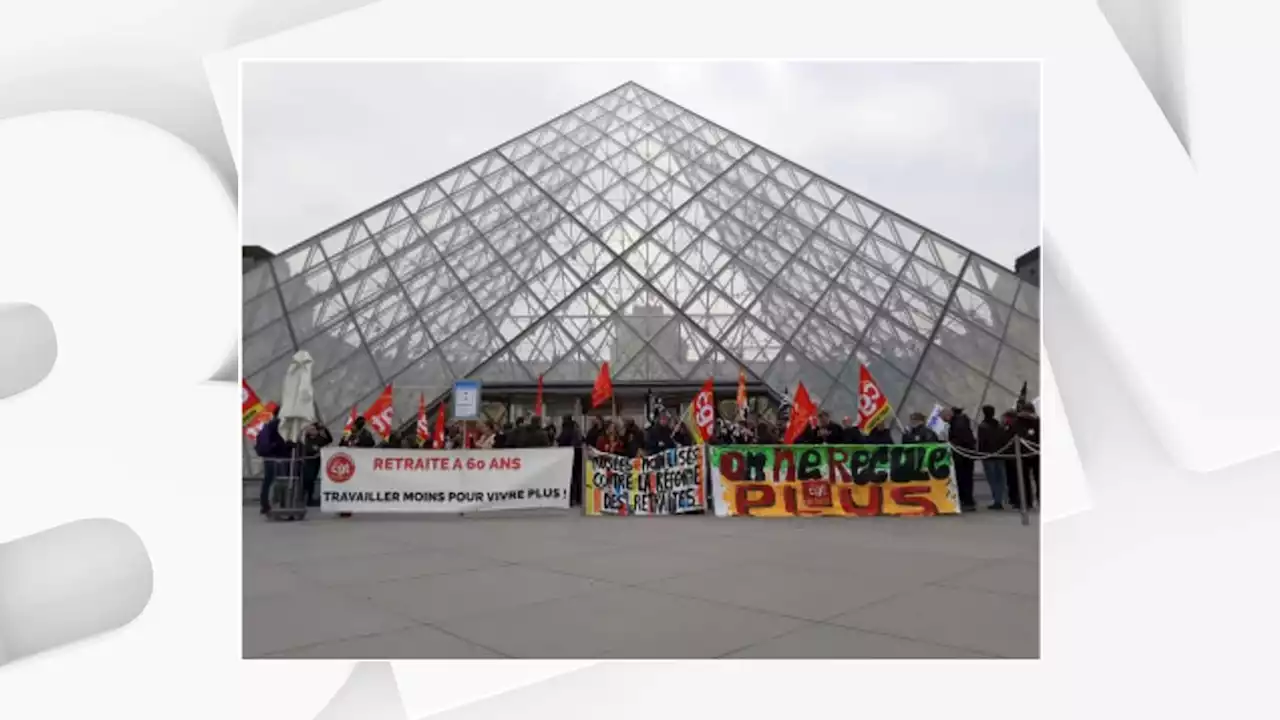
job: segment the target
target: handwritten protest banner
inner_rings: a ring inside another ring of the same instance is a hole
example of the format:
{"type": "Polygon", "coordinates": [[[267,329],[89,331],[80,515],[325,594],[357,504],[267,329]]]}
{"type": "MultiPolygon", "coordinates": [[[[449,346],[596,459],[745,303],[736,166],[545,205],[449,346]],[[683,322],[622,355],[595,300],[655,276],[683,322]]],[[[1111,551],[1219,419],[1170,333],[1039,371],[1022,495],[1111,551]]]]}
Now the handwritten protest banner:
{"type": "Polygon", "coordinates": [[[642,458],[631,458],[600,452],[588,446],[584,460],[584,500],[586,515],[672,515],[706,510],[705,469],[701,447],[683,447],[642,458]]]}
{"type": "Polygon", "coordinates": [[[952,453],[947,444],[910,445],[714,446],[710,449],[710,462],[716,489],[716,510],[718,515],[747,515],[763,517],[914,515],[958,514],[959,510],[958,494],[952,471],[952,453]]]}

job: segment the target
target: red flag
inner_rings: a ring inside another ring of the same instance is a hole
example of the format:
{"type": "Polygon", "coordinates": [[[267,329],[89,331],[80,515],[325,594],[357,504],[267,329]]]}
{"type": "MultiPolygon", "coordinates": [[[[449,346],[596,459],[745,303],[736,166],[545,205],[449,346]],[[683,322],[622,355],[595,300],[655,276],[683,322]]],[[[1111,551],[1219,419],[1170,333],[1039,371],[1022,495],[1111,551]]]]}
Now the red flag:
{"type": "Polygon", "coordinates": [[[533,413],[535,416],[542,417],[543,413],[543,376],[539,375],[537,379],[537,394],[535,400],[533,413]]]}
{"type": "Polygon", "coordinates": [[[394,410],[393,403],[393,390],[391,385],[387,385],[383,391],[366,412],[364,416],[372,431],[385,441],[389,438],[392,431],[394,410]]]}
{"type": "Polygon", "coordinates": [[[739,373],[738,384],[736,399],[736,405],[738,409],[738,421],[745,420],[747,405],[748,405],[745,370],[740,369],[739,373]]]}
{"type": "Polygon", "coordinates": [[[436,449],[443,449],[445,444],[445,437],[446,433],[445,422],[445,407],[443,403],[439,406],[433,440],[433,447],[436,449]]]}
{"type": "Polygon", "coordinates": [[[420,394],[420,402],[417,419],[417,427],[416,438],[419,446],[424,446],[430,437],[430,430],[427,419],[424,394],[420,394]]]}
{"type": "Polygon", "coordinates": [[[865,365],[860,365],[860,372],[858,407],[858,427],[865,432],[879,424],[890,411],[890,407],[887,399],[865,365]]]}
{"type": "Polygon", "coordinates": [[[242,425],[246,436],[251,442],[255,442],[258,435],[266,423],[270,421],[274,409],[274,403],[263,405],[260,399],[248,384],[242,378],[242,425]]]}
{"type": "Polygon", "coordinates": [[[811,400],[805,387],[801,381],[797,387],[793,403],[789,422],[784,435],[783,444],[792,444],[797,437],[801,435],[810,419],[816,412],[816,407],[811,400]]]}
{"type": "Polygon", "coordinates": [[[597,407],[613,396],[613,389],[611,379],[609,372],[609,362],[604,362],[595,381],[592,393],[592,408],[597,407]]]}
{"type": "Polygon", "coordinates": [[[358,415],[356,407],[352,406],[350,413],[343,430],[342,434],[343,438],[349,438],[354,429],[354,425],[358,415]]]}
{"type": "Polygon", "coordinates": [[[253,420],[264,407],[260,399],[244,379],[242,379],[242,425],[247,426],[253,420]]]}
{"type": "Polygon", "coordinates": [[[714,434],[715,418],[714,390],[713,379],[709,378],[704,384],[693,400],[685,414],[685,422],[693,439],[698,444],[702,444],[710,440],[714,434]]]}

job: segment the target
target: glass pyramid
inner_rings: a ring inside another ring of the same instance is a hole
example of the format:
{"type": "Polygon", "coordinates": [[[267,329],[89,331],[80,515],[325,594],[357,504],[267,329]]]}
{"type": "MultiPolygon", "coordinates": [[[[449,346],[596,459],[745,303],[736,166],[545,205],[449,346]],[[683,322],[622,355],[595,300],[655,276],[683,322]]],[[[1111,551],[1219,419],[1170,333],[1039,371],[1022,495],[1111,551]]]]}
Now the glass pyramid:
{"type": "Polygon", "coordinates": [[[314,386],[320,417],[338,431],[353,405],[367,407],[386,383],[415,389],[397,397],[396,418],[413,418],[420,390],[431,400],[449,391],[455,378],[472,377],[491,383],[590,382],[607,359],[618,384],[686,380],[699,385],[709,375],[734,388],[740,367],[781,396],[803,381],[812,397],[837,417],[854,414],[859,364],[866,363],[901,417],[939,402],[971,409],[986,403],[1010,408],[1024,380],[1032,398],[1038,397],[1039,292],[1009,271],[633,83],[627,83],[291,249],[244,274],[243,372],[264,399],[275,397],[293,351],[306,349],[314,359],[314,386]]]}

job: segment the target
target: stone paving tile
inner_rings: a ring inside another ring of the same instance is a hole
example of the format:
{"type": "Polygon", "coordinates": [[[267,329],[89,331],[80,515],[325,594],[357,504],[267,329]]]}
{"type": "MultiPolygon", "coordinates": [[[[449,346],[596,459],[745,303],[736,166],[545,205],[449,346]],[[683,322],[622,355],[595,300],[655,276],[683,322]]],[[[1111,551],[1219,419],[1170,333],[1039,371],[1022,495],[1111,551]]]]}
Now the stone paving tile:
{"type": "Polygon", "coordinates": [[[314,588],[300,591],[246,599],[243,608],[243,657],[256,657],[305,645],[391,631],[413,625],[412,620],[379,608],[368,602],[362,602],[323,588],[314,588]]]}
{"type": "Polygon", "coordinates": [[[637,584],[710,570],[723,566],[724,560],[711,555],[691,552],[656,552],[649,548],[623,548],[577,554],[534,561],[525,565],[532,565],[570,574],[600,579],[623,584],[637,584]]]}
{"type": "Polygon", "coordinates": [[[435,551],[421,549],[358,557],[318,558],[288,564],[283,566],[300,576],[321,584],[332,585],[347,585],[363,583],[372,583],[499,566],[505,564],[500,561],[475,555],[467,555],[454,551],[435,551]]]}
{"type": "Polygon", "coordinates": [[[566,557],[589,552],[604,550],[616,547],[599,541],[586,541],[578,539],[539,538],[535,541],[528,537],[489,538],[469,544],[466,548],[469,553],[507,562],[517,563],[566,557]]]}
{"type": "Polygon", "coordinates": [[[936,583],[944,586],[982,590],[990,592],[1022,595],[1032,598],[1038,598],[1040,578],[1039,563],[1013,559],[992,562],[968,572],[949,577],[936,583]]]}
{"type": "Polygon", "coordinates": [[[1038,598],[932,585],[918,588],[881,603],[876,603],[830,619],[832,623],[854,628],[882,632],[928,642],[971,649],[1003,657],[1034,658],[1039,656],[1039,617],[1038,598]]]}
{"type": "Polygon", "coordinates": [[[257,598],[284,593],[298,592],[314,587],[314,583],[309,582],[291,571],[285,565],[261,565],[245,563],[242,569],[242,597],[247,598],[257,598]]]}
{"type": "Polygon", "coordinates": [[[813,623],[781,636],[766,640],[730,654],[725,657],[738,658],[838,659],[869,658],[959,658],[986,657],[980,653],[965,649],[949,647],[925,642],[830,625],[813,623]]]}
{"type": "Polygon", "coordinates": [[[861,577],[757,563],[749,563],[736,566],[642,584],[648,589],[812,620],[821,620],[890,596],[916,584],[900,580],[861,577]]]}
{"type": "Polygon", "coordinates": [[[313,645],[273,654],[270,657],[328,659],[450,659],[499,658],[504,656],[430,626],[420,625],[379,634],[313,645]]]}
{"type": "Polygon", "coordinates": [[[246,537],[244,543],[244,558],[260,564],[282,563],[314,558],[359,557],[401,551],[410,548],[403,543],[361,536],[348,531],[326,532],[322,529],[307,527],[303,524],[293,523],[298,530],[291,534],[282,534],[269,537],[246,537]]]}
{"type": "Polygon", "coordinates": [[[434,623],[438,621],[484,613],[617,587],[611,583],[528,567],[509,565],[414,579],[390,581],[372,585],[342,588],[369,598],[379,606],[422,622],[434,623]]]}
{"type": "Polygon", "coordinates": [[[772,637],[805,624],[801,620],[629,587],[580,595],[557,601],[536,604],[440,623],[441,627],[457,635],[515,657],[536,658],[607,658],[711,658],[772,637]]]}

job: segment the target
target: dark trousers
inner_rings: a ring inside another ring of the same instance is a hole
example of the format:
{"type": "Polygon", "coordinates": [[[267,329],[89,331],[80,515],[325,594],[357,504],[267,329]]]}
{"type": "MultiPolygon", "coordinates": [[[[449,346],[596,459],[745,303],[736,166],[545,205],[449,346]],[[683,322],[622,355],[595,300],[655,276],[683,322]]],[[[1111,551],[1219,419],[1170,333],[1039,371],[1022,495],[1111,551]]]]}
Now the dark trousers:
{"type": "Polygon", "coordinates": [[[1008,459],[1010,496],[1011,503],[1015,506],[1021,506],[1022,490],[1027,489],[1027,503],[1029,507],[1033,504],[1038,506],[1040,502],[1040,490],[1039,459],[1038,455],[1023,456],[1021,465],[1022,473],[1022,478],[1020,483],[1017,476],[1018,463],[1016,459],[1008,459]]]}
{"type": "Polygon", "coordinates": [[[304,461],[303,468],[303,482],[305,502],[308,507],[318,507],[320,504],[318,496],[316,494],[316,488],[318,477],[320,470],[320,460],[318,457],[304,461]]]}
{"type": "Polygon", "coordinates": [[[270,493],[277,474],[277,460],[270,458],[264,458],[263,463],[263,479],[260,494],[260,507],[262,511],[269,511],[271,507],[270,498],[270,493]]]}
{"type": "Polygon", "coordinates": [[[574,451],[573,474],[572,480],[570,486],[570,507],[577,507],[581,505],[583,501],[584,475],[584,450],[580,447],[576,447],[574,451]]]}
{"type": "Polygon", "coordinates": [[[974,460],[961,456],[957,453],[954,460],[957,483],[960,500],[962,507],[971,507],[976,505],[974,497],[974,460]]]}
{"type": "Polygon", "coordinates": [[[1001,462],[1004,462],[1006,468],[1005,472],[1007,483],[1009,501],[1011,506],[1015,508],[1020,506],[1022,489],[1018,479],[1018,464],[1015,458],[1006,458],[1001,462]]]}

